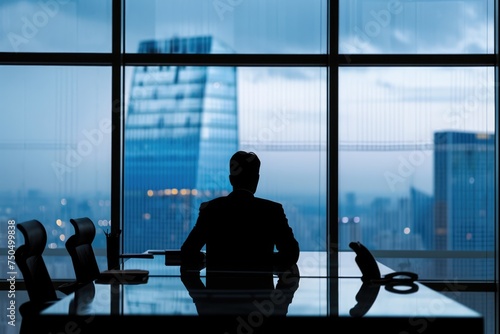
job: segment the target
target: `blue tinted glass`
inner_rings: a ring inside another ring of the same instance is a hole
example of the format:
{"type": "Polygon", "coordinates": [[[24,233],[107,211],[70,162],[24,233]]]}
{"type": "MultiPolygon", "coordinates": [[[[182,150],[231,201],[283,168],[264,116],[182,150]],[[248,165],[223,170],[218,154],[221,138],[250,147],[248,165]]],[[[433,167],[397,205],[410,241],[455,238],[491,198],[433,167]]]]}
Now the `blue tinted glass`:
{"type": "Polygon", "coordinates": [[[327,17],[326,0],[295,0],[279,1],[257,0],[250,1],[236,0],[232,1],[180,0],[127,0],[125,6],[125,31],[126,51],[131,53],[146,52],[140,46],[143,41],[171,40],[175,37],[183,38],[201,36],[205,38],[213,38],[219,42],[211,45],[199,43],[187,42],[178,44],[172,43],[167,46],[158,48],[156,52],[167,53],[274,53],[306,53],[317,54],[326,52],[327,39],[326,28],[327,17]]]}
{"type": "Polygon", "coordinates": [[[180,247],[196,220],[200,202],[219,196],[226,196],[231,190],[229,179],[229,157],[239,149],[257,152],[262,161],[261,178],[257,194],[283,203],[289,219],[303,250],[325,250],[326,224],[326,70],[318,68],[256,68],[159,66],[127,68],[127,92],[128,110],[125,127],[124,204],[124,247],[127,252],[140,252],[149,249],[175,249],[180,247]]]}
{"type": "Polygon", "coordinates": [[[341,249],[347,249],[350,241],[359,240],[374,250],[480,251],[477,258],[434,261],[427,259],[395,259],[391,267],[405,263],[418,269],[419,275],[435,278],[458,277],[470,279],[493,278],[494,268],[492,255],[494,250],[495,204],[494,160],[495,156],[495,104],[494,93],[495,81],[494,68],[344,68],[340,70],[339,127],[339,237],[341,249]]]}
{"type": "MultiPolygon", "coordinates": [[[[54,279],[71,278],[74,274],[70,259],[65,249],[65,241],[75,232],[69,220],[81,216],[87,216],[96,223],[97,233],[94,243],[97,252],[105,246],[104,229],[109,228],[110,219],[111,131],[111,102],[110,69],[103,67],[70,67],[0,66],[0,98],[2,105],[0,116],[0,149],[2,156],[0,167],[1,182],[0,199],[0,224],[5,227],[7,219],[19,222],[32,219],[39,219],[47,230],[47,263],[54,279]]],[[[17,230],[16,247],[23,244],[23,237],[17,230]]],[[[0,248],[6,248],[7,238],[0,238],[0,248]]],[[[8,272],[1,263],[3,275],[8,272]]]]}
{"type": "Polygon", "coordinates": [[[11,0],[1,0],[0,5],[0,52],[111,52],[111,0],[87,0],[83,1],[61,0],[27,0],[23,1],[11,0]]]}
{"type": "Polygon", "coordinates": [[[494,53],[494,16],[495,6],[493,0],[465,0],[437,1],[420,0],[414,1],[386,0],[341,0],[339,7],[340,14],[339,25],[339,53],[356,54],[384,54],[388,53],[403,54],[434,54],[438,53],[449,54],[463,53],[472,54],[494,53]]]}

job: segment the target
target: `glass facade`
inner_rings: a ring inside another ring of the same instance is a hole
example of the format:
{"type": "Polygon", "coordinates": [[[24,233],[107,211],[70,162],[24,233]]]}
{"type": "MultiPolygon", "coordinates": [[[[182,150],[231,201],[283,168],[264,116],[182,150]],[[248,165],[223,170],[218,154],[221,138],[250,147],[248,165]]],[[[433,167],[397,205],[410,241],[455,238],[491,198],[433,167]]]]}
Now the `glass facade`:
{"type": "MultiPolygon", "coordinates": [[[[125,127],[124,166],[124,250],[128,252],[142,252],[147,249],[179,249],[194,223],[201,201],[217,196],[226,195],[231,189],[226,174],[229,158],[239,148],[236,79],[236,67],[159,66],[134,67],[125,127]]],[[[209,36],[142,43],[140,49],[144,52],[170,52],[174,53],[209,52],[213,49],[223,49],[222,45],[209,36]]]]}
{"type": "Polygon", "coordinates": [[[435,224],[436,240],[435,245],[436,249],[453,250],[494,250],[494,224],[489,223],[494,219],[494,135],[486,133],[448,132],[437,132],[434,137],[435,148],[434,152],[435,156],[435,224]]]}
{"type": "MultiPolygon", "coordinates": [[[[459,250],[488,251],[492,253],[495,247],[494,236],[495,225],[493,224],[495,211],[494,192],[494,151],[495,139],[494,134],[488,133],[454,132],[437,132],[434,137],[435,173],[434,246],[436,250],[459,250]]],[[[494,278],[494,257],[475,260],[465,260],[463,265],[446,264],[437,260],[436,269],[440,276],[448,277],[453,275],[466,276],[475,279],[494,278]]]]}

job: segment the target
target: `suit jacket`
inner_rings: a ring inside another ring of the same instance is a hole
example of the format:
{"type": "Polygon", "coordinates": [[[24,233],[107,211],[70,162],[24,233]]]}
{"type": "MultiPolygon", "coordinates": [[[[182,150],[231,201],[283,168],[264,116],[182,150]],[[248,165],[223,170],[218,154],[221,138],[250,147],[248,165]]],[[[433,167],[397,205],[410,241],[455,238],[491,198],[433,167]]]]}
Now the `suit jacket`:
{"type": "Polygon", "coordinates": [[[299,255],[299,245],[293,233],[281,204],[276,202],[256,197],[251,192],[244,190],[235,190],[227,196],[217,198],[201,204],[197,221],[181,248],[181,260],[184,265],[199,260],[199,252],[206,244],[206,258],[207,280],[210,273],[219,272],[254,272],[271,272],[277,268],[288,268],[297,262],[299,255]]]}

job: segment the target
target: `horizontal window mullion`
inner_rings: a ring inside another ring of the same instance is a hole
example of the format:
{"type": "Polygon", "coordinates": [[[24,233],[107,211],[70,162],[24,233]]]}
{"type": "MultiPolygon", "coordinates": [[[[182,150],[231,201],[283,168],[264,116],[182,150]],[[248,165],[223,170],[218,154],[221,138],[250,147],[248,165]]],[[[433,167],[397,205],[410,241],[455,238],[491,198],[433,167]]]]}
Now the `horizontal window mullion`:
{"type": "Polygon", "coordinates": [[[494,258],[496,253],[492,250],[488,251],[480,250],[475,251],[463,250],[370,250],[376,259],[385,258],[425,258],[448,259],[470,259],[474,258],[478,259],[489,258],[494,258]]]}
{"type": "Polygon", "coordinates": [[[287,55],[281,54],[277,55],[273,54],[123,54],[123,64],[127,66],[169,65],[213,66],[328,66],[328,55],[287,55]]]}
{"type": "MultiPolygon", "coordinates": [[[[126,53],[117,58],[111,53],[0,53],[0,65],[41,65],[108,66],[121,57],[121,65],[130,66],[165,65],[219,66],[329,66],[329,59],[328,55],[266,54],[130,54],[126,53]]],[[[492,54],[482,55],[443,55],[417,55],[413,54],[403,55],[357,55],[339,54],[336,62],[340,66],[496,66],[498,62],[496,56],[492,54]]]]}
{"type": "Polygon", "coordinates": [[[81,66],[110,66],[113,62],[113,54],[109,53],[0,53],[0,65],[58,65],[81,66]]]}
{"type": "Polygon", "coordinates": [[[355,55],[343,54],[338,55],[338,65],[343,66],[428,66],[494,66],[498,64],[496,55],[492,54],[411,54],[375,54],[357,54],[355,55]]]}

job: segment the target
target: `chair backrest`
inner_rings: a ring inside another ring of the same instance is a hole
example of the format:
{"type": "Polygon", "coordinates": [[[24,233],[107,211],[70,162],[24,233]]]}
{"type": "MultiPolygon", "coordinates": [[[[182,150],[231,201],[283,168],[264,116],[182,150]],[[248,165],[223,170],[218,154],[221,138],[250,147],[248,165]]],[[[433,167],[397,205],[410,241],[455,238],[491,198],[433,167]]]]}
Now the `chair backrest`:
{"type": "Polygon", "coordinates": [[[30,301],[35,304],[41,304],[58,299],[56,291],[42,255],[46,246],[47,236],[44,226],[37,220],[30,220],[17,224],[17,227],[24,237],[25,243],[17,248],[15,255],[16,262],[23,276],[30,301]]]}
{"type": "Polygon", "coordinates": [[[65,245],[66,248],[71,257],[77,282],[82,283],[86,283],[94,280],[99,276],[100,272],[92,245],[96,232],[95,226],[92,220],[86,217],[71,219],[69,219],[75,230],[75,234],[68,239],[65,245]]]}

